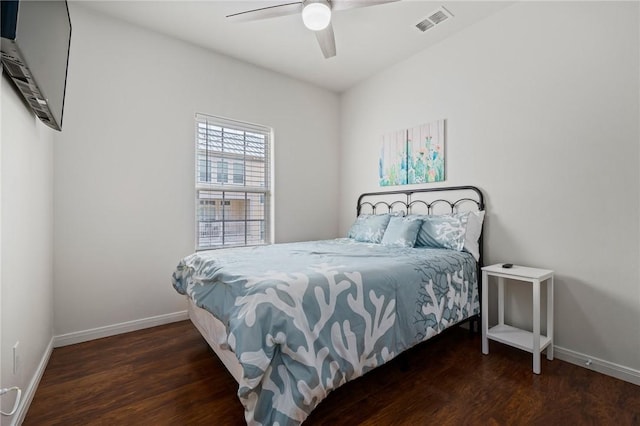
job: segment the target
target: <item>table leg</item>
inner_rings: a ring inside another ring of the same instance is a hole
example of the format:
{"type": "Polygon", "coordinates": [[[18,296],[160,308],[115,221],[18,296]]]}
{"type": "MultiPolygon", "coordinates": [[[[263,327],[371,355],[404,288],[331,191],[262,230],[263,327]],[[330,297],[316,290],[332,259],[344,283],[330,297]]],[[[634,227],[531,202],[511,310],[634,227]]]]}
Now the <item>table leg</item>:
{"type": "Polygon", "coordinates": [[[554,316],[553,312],[554,298],[554,278],[552,275],[547,282],[547,335],[550,340],[550,342],[546,350],[546,355],[548,360],[553,360],[554,356],[554,316]]]}
{"type": "Polygon", "coordinates": [[[536,374],[540,374],[541,370],[540,365],[540,280],[533,280],[533,346],[532,350],[533,356],[533,372],[536,374]]]}
{"type": "Polygon", "coordinates": [[[498,307],[499,325],[504,325],[504,278],[502,277],[498,277],[498,307]]]}
{"type": "Polygon", "coordinates": [[[481,319],[482,349],[482,354],[489,354],[489,348],[487,335],[488,329],[488,301],[489,285],[488,274],[485,270],[482,273],[482,283],[483,287],[482,290],[481,313],[481,319]]]}

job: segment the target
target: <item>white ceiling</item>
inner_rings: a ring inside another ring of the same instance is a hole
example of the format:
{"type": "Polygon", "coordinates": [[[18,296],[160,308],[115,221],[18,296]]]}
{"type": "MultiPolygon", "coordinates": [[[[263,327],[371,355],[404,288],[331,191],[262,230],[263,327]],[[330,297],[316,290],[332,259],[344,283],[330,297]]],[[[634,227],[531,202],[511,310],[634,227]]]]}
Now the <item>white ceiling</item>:
{"type": "Polygon", "coordinates": [[[337,11],[333,14],[332,21],[336,40],[337,56],[329,59],[324,58],[312,31],[305,28],[299,15],[294,15],[249,22],[227,22],[226,15],[256,8],[291,2],[293,0],[177,1],[103,1],[93,0],[74,3],[151,30],[156,31],[241,60],[288,75],[337,92],[342,92],[379,71],[413,55],[465,28],[512,4],[506,1],[443,1],[407,0],[362,8],[337,11]],[[454,17],[423,33],[414,26],[441,6],[447,7],[454,17]]]}

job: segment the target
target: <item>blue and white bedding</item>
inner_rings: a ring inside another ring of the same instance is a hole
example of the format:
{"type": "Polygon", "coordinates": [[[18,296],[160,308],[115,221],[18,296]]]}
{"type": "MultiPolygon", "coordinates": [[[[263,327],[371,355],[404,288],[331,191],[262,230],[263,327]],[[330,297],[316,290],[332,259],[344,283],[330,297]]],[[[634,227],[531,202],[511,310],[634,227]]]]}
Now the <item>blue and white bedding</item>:
{"type": "Polygon", "coordinates": [[[225,325],[228,335],[228,346],[236,355],[243,369],[238,395],[245,408],[246,422],[251,425],[279,425],[300,424],[330,391],[388,361],[404,350],[479,312],[479,306],[475,258],[469,253],[443,249],[411,248],[356,242],[350,239],[331,240],[205,251],[188,256],[181,261],[173,275],[173,285],[178,292],[187,295],[200,307],[210,312],[225,325]]]}

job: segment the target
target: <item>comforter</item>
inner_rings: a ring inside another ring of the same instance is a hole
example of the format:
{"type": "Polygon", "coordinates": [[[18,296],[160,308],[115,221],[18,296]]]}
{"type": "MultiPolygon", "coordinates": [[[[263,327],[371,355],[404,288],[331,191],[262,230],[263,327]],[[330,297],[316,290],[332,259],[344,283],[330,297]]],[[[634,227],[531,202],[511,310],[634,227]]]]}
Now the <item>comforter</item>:
{"type": "Polygon", "coordinates": [[[225,324],[228,334],[227,347],[235,353],[243,369],[238,395],[244,407],[247,425],[299,425],[330,391],[388,361],[404,350],[479,312],[479,305],[475,259],[468,253],[442,249],[402,248],[355,242],[349,239],[334,240],[215,250],[195,253],[181,260],[173,276],[173,286],[225,324]]]}

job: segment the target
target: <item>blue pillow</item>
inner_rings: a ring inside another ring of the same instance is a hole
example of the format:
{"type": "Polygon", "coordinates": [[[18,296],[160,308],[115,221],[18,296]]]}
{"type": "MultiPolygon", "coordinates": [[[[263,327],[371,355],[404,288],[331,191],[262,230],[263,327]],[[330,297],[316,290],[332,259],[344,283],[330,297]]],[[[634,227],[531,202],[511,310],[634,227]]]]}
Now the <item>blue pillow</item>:
{"type": "Polygon", "coordinates": [[[382,242],[383,245],[400,247],[414,247],[422,222],[419,218],[413,217],[402,217],[396,216],[391,218],[383,237],[382,242]]]}
{"type": "Polygon", "coordinates": [[[348,231],[347,237],[361,242],[378,243],[382,241],[384,233],[390,220],[391,216],[387,214],[376,215],[362,214],[356,220],[348,231]]]}
{"type": "Polygon", "coordinates": [[[465,241],[466,223],[459,217],[455,215],[412,215],[408,217],[416,217],[422,219],[422,224],[419,231],[415,246],[418,247],[444,248],[458,251],[462,251],[464,246],[465,241]]]}

